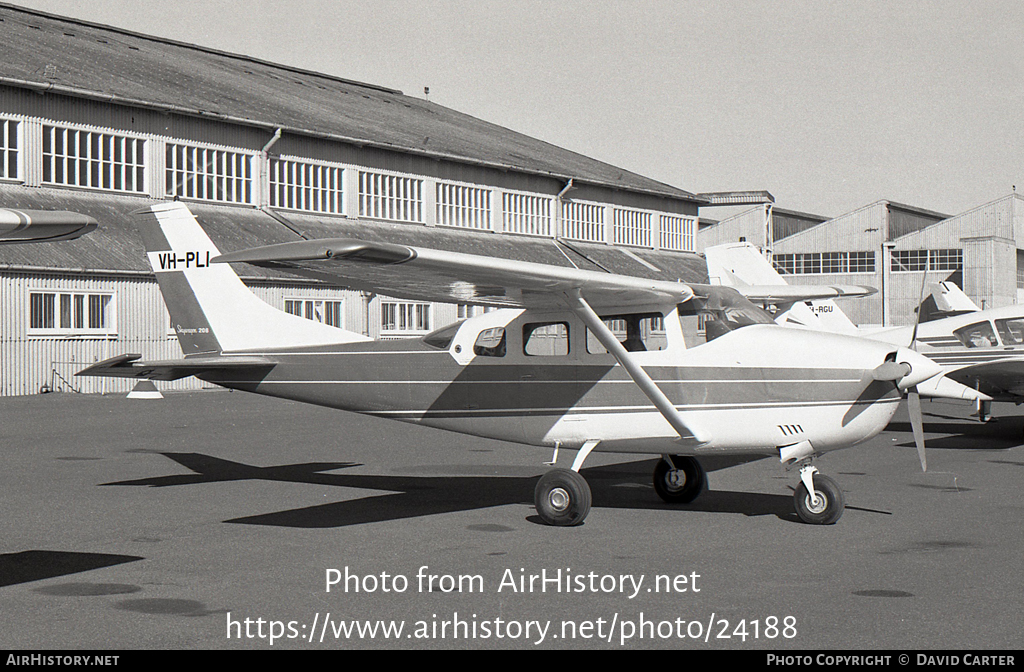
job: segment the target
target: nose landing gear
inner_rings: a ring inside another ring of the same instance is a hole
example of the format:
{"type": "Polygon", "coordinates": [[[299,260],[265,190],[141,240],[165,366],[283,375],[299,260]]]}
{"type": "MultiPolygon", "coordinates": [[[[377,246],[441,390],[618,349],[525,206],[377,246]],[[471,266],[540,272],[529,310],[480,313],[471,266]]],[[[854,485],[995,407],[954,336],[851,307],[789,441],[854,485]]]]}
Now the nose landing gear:
{"type": "Polygon", "coordinates": [[[827,525],[836,523],[843,513],[845,506],[843,495],[837,483],[832,479],[819,473],[817,469],[810,465],[804,465],[801,469],[801,481],[794,494],[794,503],[798,517],[805,523],[827,525]]]}

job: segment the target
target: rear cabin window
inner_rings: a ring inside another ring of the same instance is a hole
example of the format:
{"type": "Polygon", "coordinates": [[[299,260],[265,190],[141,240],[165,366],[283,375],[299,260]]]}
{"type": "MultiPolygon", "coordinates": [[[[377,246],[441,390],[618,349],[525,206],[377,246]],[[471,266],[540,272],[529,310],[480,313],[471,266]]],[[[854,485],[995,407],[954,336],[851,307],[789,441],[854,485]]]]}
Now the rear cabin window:
{"type": "Polygon", "coordinates": [[[996,320],[996,327],[1003,345],[1019,345],[1024,344],[1024,319],[1005,319],[1001,320],[996,320]]]}
{"type": "Polygon", "coordinates": [[[569,344],[569,325],[565,322],[551,322],[549,323],[531,323],[523,325],[523,353],[528,356],[563,356],[568,355],[570,349],[569,344]]]}
{"type": "MultiPolygon", "coordinates": [[[[658,313],[646,313],[642,314],[628,314],[612,316],[602,316],[603,321],[627,352],[659,351],[667,348],[667,339],[665,331],[663,316],[658,313]]],[[[587,351],[591,354],[604,354],[608,351],[593,332],[588,327],[587,332],[587,351]]]]}
{"type": "Polygon", "coordinates": [[[452,341],[458,330],[462,326],[462,321],[460,321],[439,329],[423,337],[422,340],[426,345],[444,350],[448,349],[452,341]]]}

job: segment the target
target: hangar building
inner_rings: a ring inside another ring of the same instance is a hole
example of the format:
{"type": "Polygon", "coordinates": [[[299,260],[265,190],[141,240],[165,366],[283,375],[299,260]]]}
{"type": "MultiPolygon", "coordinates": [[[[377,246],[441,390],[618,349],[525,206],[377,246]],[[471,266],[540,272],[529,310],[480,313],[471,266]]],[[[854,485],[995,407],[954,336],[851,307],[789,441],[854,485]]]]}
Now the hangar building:
{"type": "Polygon", "coordinates": [[[949,280],[956,284],[982,309],[1014,304],[1024,298],[1024,198],[1014,193],[956,216],[952,216],[884,200],[829,220],[806,214],[799,217],[805,225],[794,231],[766,224],[781,211],[772,208],[766,220],[764,207],[756,207],[698,231],[697,249],[744,239],[761,248],[769,250],[775,267],[792,282],[804,284],[856,284],[874,287],[879,293],[867,298],[839,300],[839,305],[855,323],[864,326],[896,326],[913,324],[923,285],[949,280]]]}
{"type": "MultiPolygon", "coordinates": [[[[672,280],[707,281],[704,262],[692,252],[702,197],[395,90],[0,3],[5,52],[0,67],[0,207],[78,211],[98,219],[101,228],[76,241],[0,247],[0,395],[19,395],[53,389],[92,392],[128,391],[127,381],[73,377],[74,372],[95,361],[127,351],[150,359],[182,356],[130,213],[162,199],[185,200],[222,251],[309,238],[356,237],[672,280]]],[[[381,339],[424,334],[479,308],[409,302],[354,292],[253,267],[235,268],[262,299],[283,310],[381,339]]],[[[189,378],[163,387],[177,389],[200,385],[189,378]]]]}

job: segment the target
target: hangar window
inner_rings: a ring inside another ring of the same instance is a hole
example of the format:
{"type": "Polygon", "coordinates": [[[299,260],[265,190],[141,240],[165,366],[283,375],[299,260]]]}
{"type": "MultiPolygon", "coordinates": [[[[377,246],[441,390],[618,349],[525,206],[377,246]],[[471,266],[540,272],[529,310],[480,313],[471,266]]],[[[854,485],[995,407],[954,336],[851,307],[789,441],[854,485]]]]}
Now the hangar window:
{"type": "Polygon", "coordinates": [[[48,125],[44,125],[42,154],[43,160],[43,182],[49,184],[138,193],[145,192],[145,141],[140,138],[48,125]]]}
{"type": "Polygon", "coordinates": [[[531,235],[552,236],[551,216],[551,208],[552,198],[505,192],[502,199],[503,213],[503,228],[505,232],[531,235]]]}
{"type": "Polygon", "coordinates": [[[562,211],[562,237],[574,240],[604,242],[605,236],[604,207],[599,205],[584,203],[576,201],[565,201],[561,203],[562,211]]]}
{"type": "Polygon", "coordinates": [[[893,250],[891,260],[891,270],[895,272],[906,271],[955,271],[963,269],[962,249],[934,249],[932,250],[893,250]]]}
{"type": "Polygon", "coordinates": [[[19,122],[7,119],[0,119],[0,178],[9,179],[20,179],[18,164],[19,148],[18,136],[19,128],[19,122]]]}
{"type": "Polygon", "coordinates": [[[343,313],[343,302],[339,300],[309,299],[296,298],[285,300],[285,312],[328,325],[340,328],[344,328],[343,313]]]}
{"type": "Polygon", "coordinates": [[[116,326],[114,316],[114,295],[109,293],[30,291],[29,312],[29,335],[107,335],[116,333],[116,326]]]}
{"type": "Polygon", "coordinates": [[[269,162],[269,178],[270,188],[269,203],[271,207],[335,214],[342,214],[344,210],[343,191],[343,168],[272,158],[269,162]]]}
{"type": "Polygon", "coordinates": [[[660,215],[659,244],[662,249],[682,251],[695,251],[694,233],[696,226],[696,218],[683,216],[660,215]]]}
{"type": "Polygon", "coordinates": [[[613,243],[618,244],[646,247],[651,247],[651,213],[642,211],[620,208],[615,208],[613,215],[613,243]]]}
{"type": "Polygon", "coordinates": [[[873,273],[875,269],[875,259],[873,251],[858,252],[791,253],[775,254],[772,259],[773,266],[781,274],[827,274],[850,273],[873,273]]]}
{"type": "Polygon", "coordinates": [[[252,204],[253,180],[252,156],[243,153],[204,147],[168,143],[166,147],[166,191],[168,195],[186,198],[222,202],[252,204]]]}
{"type": "Polygon", "coordinates": [[[423,222],[423,180],[407,177],[360,171],[359,176],[359,216],[411,222],[423,222]]]}
{"type": "Polygon", "coordinates": [[[425,303],[381,302],[381,330],[382,336],[399,336],[425,334],[431,330],[431,304],[425,303]]]}
{"type": "Polygon", "coordinates": [[[440,225],[487,230],[491,229],[491,190],[441,182],[437,182],[436,187],[436,223],[440,225]]]}

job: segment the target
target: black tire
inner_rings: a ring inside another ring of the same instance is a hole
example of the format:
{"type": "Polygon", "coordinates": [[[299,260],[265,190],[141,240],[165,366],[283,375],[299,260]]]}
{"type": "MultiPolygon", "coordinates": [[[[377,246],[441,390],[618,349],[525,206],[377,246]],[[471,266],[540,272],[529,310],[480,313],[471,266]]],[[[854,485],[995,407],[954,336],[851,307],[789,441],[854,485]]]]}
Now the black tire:
{"type": "Polygon", "coordinates": [[[677,469],[672,468],[665,459],[660,460],[654,469],[653,484],[658,496],[667,503],[677,504],[682,503],[689,503],[695,500],[706,488],[706,475],[704,470],[695,458],[682,456],[672,456],[672,460],[677,469]]]}
{"type": "Polygon", "coordinates": [[[809,524],[829,525],[837,522],[842,515],[845,507],[843,495],[838,485],[833,479],[816,473],[813,477],[814,488],[819,498],[824,498],[815,504],[812,500],[802,480],[794,492],[794,502],[797,514],[802,521],[809,524]]]}
{"type": "Polygon", "coordinates": [[[535,487],[535,507],[540,517],[546,524],[556,526],[569,526],[581,524],[591,509],[592,494],[588,483],[579,473],[568,469],[553,469],[542,476],[535,487]]]}

